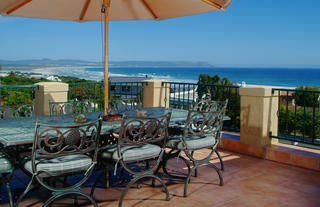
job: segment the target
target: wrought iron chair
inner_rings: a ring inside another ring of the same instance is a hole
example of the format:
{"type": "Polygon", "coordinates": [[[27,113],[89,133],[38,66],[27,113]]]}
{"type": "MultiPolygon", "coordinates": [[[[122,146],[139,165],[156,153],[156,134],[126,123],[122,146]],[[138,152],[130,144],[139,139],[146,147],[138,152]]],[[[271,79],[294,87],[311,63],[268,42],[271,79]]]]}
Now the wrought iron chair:
{"type": "MultiPolygon", "coordinates": [[[[224,110],[224,115],[225,113],[226,107],[228,103],[228,98],[224,101],[216,101],[211,99],[211,95],[209,94],[204,94],[203,96],[194,103],[192,110],[205,112],[206,111],[217,111],[224,110]]],[[[175,135],[176,134],[183,133],[184,127],[186,121],[178,122],[178,126],[176,125],[169,129],[169,131],[173,131],[175,135]]],[[[220,162],[221,170],[224,171],[224,165],[223,160],[218,150],[214,151],[217,155],[220,162]]],[[[190,171],[190,167],[187,160],[186,160],[182,157],[180,157],[185,163],[190,171]]],[[[197,170],[195,170],[195,174],[197,177],[197,170]]],[[[179,178],[181,178],[177,176],[173,176],[171,177],[179,178]]],[[[176,155],[180,154],[176,151],[176,155]]],[[[220,138],[222,137],[219,137],[219,142],[221,141],[220,138]]]]}
{"type": "Polygon", "coordinates": [[[142,104],[140,99],[138,99],[133,102],[129,103],[119,99],[115,99],[111,101],[110,106],[111,110],[113,110],[117,112],[121,112],[131,110],[142,108],[142,104]]]}
{"type": "Polygon", "coordinates": [[[0,150],[0,172],[1,176],[0,181],[0,190],[2,186],[2,184],[5,184],[7,190],[9,201],[10,206],[13,207],[13,201],[11,192],[10,187],[10,183],[13,173],[13,166],[9,159],[7,155],[4,151],[3,152],[1,147],[0,150]]]}
{"type": "Polygon", "coordinates": [[[70,114],[87,113],[92,112],[92,109],[91,102],[87,100],[88,101],[80,101],[72,100],[74,101],[62,102],[53,102],[49,101],[50,116],[51,115],[61,115],[70,114]]]}
{"type": "Polygon", "coordinates": [[[72,194],[84,196],[92,202],[96,207],[97,205],[94,199],[80,190],[81,185],[89,178],[93,171],[97,161],[98,143],[100,135],[102,119],[100,117],[98,120],[83,124],[64,126],[59,126],[43,124],[38,121],[36,124],[34,140],[32,150],[31,160],[24,164],[24,169],[32,175],[32,177],[26,189],[17,201],[16,206],[18,206],[21,201],[25,196],[34,186],[37,183],[52,192],[52,195],[42,206],[48,206],[55,200],[63,196],[72,194]],[[79,177],[82,172],[83,176],[75,181],[71,184],[60,186],[56,186],[56,183],[46,182],[49,179],[56,179],[70,175],[77,174],[79,177]]]}
{"type": "MultiPolygon", "coordinates": [[[[223,110],[223,115],[225,115],[226,107],[227,109],[228,99],[224,100],[226,101],[219,101],[211,100],[211,95],[209,94],[205,94],[202,98],[202,99],[197,101],[194,106],[193,109],[193,110],[198,111],[203,111],[201,112],[208,111],[214,111],[212,112],[219,111],[223,110]]],[[[223,172],[224,170],[224,164],[221,156],[218,150],[215,151],[219,159],[221,168],[220,168],[223,172]]],[[[219,144],[221,140],[221,136],[219,136],[219,144]]],[[[221,132],[222,130],[223,124],[221,124],[221,132]]],[[[197,170],[195,170],[195,173],[197,177],[197,170]]]]}
{"type": "MultiPolygon", "coordinates": [[[[8,191],[9,205],[13,207],[13,200],[10,188],[10,182],[12,178],[14,169],[13,162],[10,161],[10,157],[2,148],[2,146],[0,146],[0,172],[1,176],[0,181],[0,190],[3,183],[4,184],[6,185],[7,193],[8,191]]],[[[16,118],[21,117],[29,117],[34,116],[34,108],[33,104],[23,104],[25,105],[15,106],[1,106],[0,109],[0,119],[16,118]]]]}
{"type": "Polygon", "coordinates": [[[30,117],[35,116],[34,111],[34,105],[32,104],[26,104],[19,106],[15,111],[15,117],[30,117]]]}
{"type": "MultiPolygon", "coordinates": [[[[188,167],[188,175],[185,180],[184,192],[184,196],[187,197],[187,189],[191,176],[197,169],[200,165],[207,164],[213,167],[217,172],[219,176],[221,187],[223,184],[223,179],[220,170],[214,164],[210,163],[210,159],[217,150],[216,149],[219,142],[222,127],[223,123],[223,118],[225,110],[227,104],[227,100],[224,105],[221,109],[216,111],[210,110],[206,110],[202,111],[198,110],[190,110],[188,114],[187,119],[183,131],[183,135],[181,136],[168,137],[167,147],[171,149],[164,157],[162,166],[165,173],[171,176],[168,172],[166,168],[168,160],[179,155],[183,151],[193,164],[192,169],[189,164],[185,161],[188,167]],[[205,158],[201,159],[197,159],[194,154],[194,152],[202,149],[211,149],[211,151],[205,158]]],[[[196,107],[193,109],[197,109],[196,107]]]]}
{"type": "MultiPolygon", "coordinates": [[[[159,181],[162,185],[166,193],[166,200],[170,199],[168,190],[162,179],[155,175],[154,172],[158,167],[162,159],[165,149],[167,135],[167,131],[171,116],[171,112],[170,112],[161,116],[149,118],[128,117],[124,116],[122,122],[118,139],[116,145],[107,148],[100,152],[101,160],[107,163],[111,161],[116,164],[114,168],[116,173],[118,163],[120,163],[123,168],[133,176],[133,177],[124,190],[121,195],[119,203],[119,207],[121,207],[124,198],[129,188],[135,183],[145,177],[150,177],[159,181]],[[137,165],[142,163],[145,162],[145,168],[137,168],[137,165]],[[152,160],[155,161],[151,164],[148,162],[152,160]]],[[[95,182],[97,183],[102,176],[102,173],[95,182]]],[[[91,192],[94,193],[94,187],[91,192]]]]}
{"type": "Polygon", "coordinates": [[[0,109],[0,119],[14,118],[23,117],[30,117],[34,116],[34,105],[32,104],[23,104],[25,105],[15,106],[1,106],[0,109]]]}

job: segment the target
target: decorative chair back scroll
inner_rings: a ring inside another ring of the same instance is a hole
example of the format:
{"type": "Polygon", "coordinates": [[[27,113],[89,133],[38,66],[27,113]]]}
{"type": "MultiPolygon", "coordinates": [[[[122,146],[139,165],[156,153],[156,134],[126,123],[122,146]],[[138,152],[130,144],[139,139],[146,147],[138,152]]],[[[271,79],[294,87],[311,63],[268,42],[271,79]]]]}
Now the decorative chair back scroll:
{"type": "Polygon", "coordinates": [[[97,123],[93,122],[86,124],[77,125],[71,126],[58,126],[42,124],[39,122],[37,122],[36,129],[35,140],[35,144],[34,148],[37,158],[51,158],[64,155],[71,154],[81,154],[88,153],[96,149],[96,145],[98,136],[99,125],[97,123]]]}
{"type": "MultiPolygon", "coordinates": [[[[128,117],[124,116],[122,122],[120,130],[119,139],[118,145],[138,145],[150,143],[158,143],[162,141],[165,142],[166,137],[171,115],[171,112],[161,116],[149,118],[145,117],[128,117]]],[[[162,144],[165,146],[165,143],[162,144]]]]}
{"type": "Polygon", "coordinates": [[[219,134],[222,129],[223,123],[223,117],[224,117],[228,101],[229,100],[223,101],[218,101],[204,100],[204,99],[196,103],[193,110],[190,110],[186,121],[186,125],[184,129],[184,138],[190,136],[194,136],[215,135],[219,138],[219,134]]]}
{"type": "Polygon", "coordinates": [[[30,117],[34,116],[34,105],[32,104],[23,104],[25,105],[15,106],[1,106],[0,109],[0,119],[16,118],[21,117],[30,117]]]}
{"type": "Polygon", "coordinates": [[[120,99],[117,99],[111,100],[110,105],[110,109],[113,111],[117,112],[121,112],[125,111],[138,109],[142,108],[142,103],[140,99],[138,98],[133,101],[132,102],[132,99],[130,103],[124,101],[120,99]]]}
{"type": "Polygon", "coordinates": [[[49,102],[50,115],[61,115],[70,114],[87,113],[92,112],[92,108],[91,103],[89,100],[85,101],[80,101],[72,100],[74,101],[62,102],[49,102]]]}
{"type": "MultiPolygon", "coordinates": [[[[216,111],[220,110],[225,106],[227,105],[228,101],[228,99],[227,99],[224,101],[218,101],[212,100],[211,95],[212,94],[205,94],[201,97],[202,98],[197,100],[193,108],[194,111],[216,111]]],[[[226,110],[226,107],[225,108],[226,110]]]]}

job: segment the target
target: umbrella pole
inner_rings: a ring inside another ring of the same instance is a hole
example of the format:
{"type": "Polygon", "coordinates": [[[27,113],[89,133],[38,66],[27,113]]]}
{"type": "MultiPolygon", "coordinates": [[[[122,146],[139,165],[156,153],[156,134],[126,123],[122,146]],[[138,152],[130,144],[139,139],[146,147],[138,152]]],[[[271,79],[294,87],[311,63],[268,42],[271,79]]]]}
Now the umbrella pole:
{"type": "Polygon", "coordinates": [[[105,43],[104,48],[104,115],[107,115],[109,100],[108,102],[109,95],[109,91],[108,68],[108,38],[109,20],[109,16],[110,0],[104,0],[103,2],[104,20],[104,30],[105,28],[104,35],[105,35],[104,40],[105,43]]]}

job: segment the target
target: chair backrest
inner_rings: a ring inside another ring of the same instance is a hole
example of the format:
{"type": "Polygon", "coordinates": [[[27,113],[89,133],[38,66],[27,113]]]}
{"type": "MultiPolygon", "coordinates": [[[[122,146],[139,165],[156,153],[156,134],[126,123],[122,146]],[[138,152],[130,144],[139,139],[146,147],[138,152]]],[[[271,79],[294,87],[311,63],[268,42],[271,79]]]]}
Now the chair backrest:
{"type": "Polygon", "coordinates": [[[142,108],[142,105],[141,100],[140,102],[138,98],[136,102],[131,102],[129,103],[119,99],[115,99],[117,100],[112,100],[110,104],[111,111],[112,110],[113,110],[117,112],[121,112],[131,110],[142,108]]]}
{"type": "Polygon", "coordinates": [[[32,104],[26,104],[19,106],[15,111],[15,117],[30,117],[34,116],[34,105],[32,104]]]}
{"type": "Polygon", "coordinates": [[[223,119],[227,105],[227,100],[223,102],[220,102],[217,106],[216,102],[211,101],[214,106],[208,105],[206,104],[211,102],[205,102],[206,105],[201,105],[206,107],[205,108],[197,107],[194,108],[194,110],[189,110],[184,130],[183,135],[183,137],[184,141],[187,137],[194,136],[199,136],[199,137],[208,135],[212,135],[216,137],[217,138],[219,138],[221,130],[222,130],[223,123],[223,119]],[[204,110],[199,110],[202,109],[204,110]]]}
{"type": "MultiPolygon", "coordinates": [[[[42,181],[41,177],[56,176],[50,170],[46,171],[45,169],[50,168],[51,159],[63,160],[63,157],[74,156],[85,156],[88,168],[84,169],[84,177],[74,182],[77,183],[67,187],[71,189],[76,186],[79,186],[85,182],[92,173],[97,160],[98,145],[101,129],[102,119],[100,116],[99,119],[88,123],[75,125],[64,126],[50,125],[41,123],[37,121],[35,129],[34,141],[32,146],[31,165],[32,172],[36,177],[39,183],[47,188],[55,188],[55,186],[49,186],[51,185],[42,181]],[[37,170],[41,163],[45,164],[47,167],[44,169],[37,170]]],[[[74,166],[74,171],[70,170],[65,173],[80,173],[76,166],[74,166]]],[[[71,161],[77,161],[78,157],[74,157],[71,161]]],[[[62,171],[63,169],[54,169],[62,171]]],[[[71,164],[70,162],[66,167],[71,164]]]]}
{"type": "Polygon", "coordinates": [[[74,101],[62,102],[53,102],[49,101],[50,116],[51,115],[61,115],[70,114],[87,113],[92,112],[92,109],[91,102],[87,100],[88,101],[80,101],[72,100],[74,101]]]}
{"type": "Polygon", "coordinates": [[[163,142],[163,148],[165,145],[165,140],[166,142],[168,128],[171,116],[171,111],[163,115],[155,117],[128,117],[124,116],[122,120],[119,137],[118,145],[130,145],[128,146],[139,145],[149,143],[156,143],[163,142]]]}
{"type": "Polygon", "coordinates": [[[14,108],[9,106],[1,106],[0,111],[0,118],[3,119],[14,118],[15,112],[14,113],[14,108]]]}
{"type": "Polygon", "coordinates": [[[201,98],[197,100],[193,107],[193,110],[198,111],[216,111],[220,110],[224,107],[225,107],[225,111],[226,109],[225,105],[226,106],[228,102],[228,99],[227,99],[224,101],[216,101],[211,99],[211,95],[209,94],[204,94],[201,98]]]}
{"type": "Polygon", "coordinates": [[[58,156],[62,156],[70,154],[85,154],[96,150],[97,142],[100,135],[101,125],[101,118],[94,121],[88,123],[73,125],[64,126],[52,125],[44,124],[37,120],[33,146],[33,154],[38,158],[53,158],[58,156]]]}
{"type": "Polygon", "coordinates": [[[0,119],[14,118],[23,117],[30,117],[34,116],[34,105],[32,104],[23,104],[25,105],[15,106],[1,106],[0,109],[0,119]]]}

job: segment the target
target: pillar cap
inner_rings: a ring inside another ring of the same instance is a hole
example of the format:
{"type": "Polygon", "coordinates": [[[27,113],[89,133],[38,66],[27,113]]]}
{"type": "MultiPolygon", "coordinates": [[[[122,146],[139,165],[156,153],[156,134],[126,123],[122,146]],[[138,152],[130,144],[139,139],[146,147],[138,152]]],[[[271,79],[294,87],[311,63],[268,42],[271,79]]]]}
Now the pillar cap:
{"type": "Polygon", "coordinates": [[[239,95],[242,96],[247,96],[264,97],[277,96],[278,94],[278,92],[276,90],[273,94],[272,89],[277,87],[273,86],[266,86],[260,85],[258,86],[250,86],[239,88],[239,95]]]}
{"type": "Polygon", "coordinates": [[[145,80],[141,81],[144,82],[148,84],[148,87],[150,85],[154,87],[161,87],[162,86],[162,82],[166,82],[163,80],[158,80],[153,79],[149,80],[145,80]]]}
{"type": "Polygon", "coordinates": [[[55,92],[68,91],[68,86],[70,86],[66,83],[58,82],[38,82],[40,83],[36,83],[36,85],[39,85],[39,91],[50,92],[55,92]]]}

